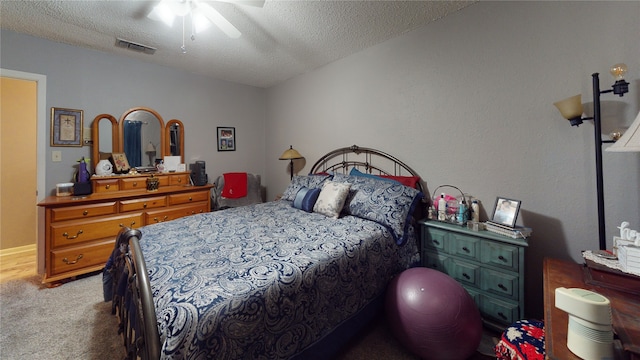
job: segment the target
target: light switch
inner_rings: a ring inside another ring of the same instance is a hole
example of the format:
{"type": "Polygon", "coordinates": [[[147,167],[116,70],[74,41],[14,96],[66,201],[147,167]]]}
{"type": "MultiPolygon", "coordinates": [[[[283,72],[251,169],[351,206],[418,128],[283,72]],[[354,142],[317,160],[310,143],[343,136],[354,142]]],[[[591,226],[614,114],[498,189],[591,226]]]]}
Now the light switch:
{"type": "Polygon", "coordinates": [[[62,160],[61,151],[52,151],[52,162],[61,162],[62,160]]]}

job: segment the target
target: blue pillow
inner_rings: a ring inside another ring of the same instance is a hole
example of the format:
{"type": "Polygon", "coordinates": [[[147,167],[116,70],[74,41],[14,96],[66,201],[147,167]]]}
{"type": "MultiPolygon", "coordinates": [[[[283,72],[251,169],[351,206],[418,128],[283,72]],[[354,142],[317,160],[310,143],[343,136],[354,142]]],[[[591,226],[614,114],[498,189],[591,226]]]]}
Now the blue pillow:
{"type": "Polygon", "coordinates": [[[310,189],[306,187],[302,187],[297,193],[293,201],[292,206],[295,208],[303,210],[307,212],[312,212],[315,204],[322,189],[317,188],[313,189],[310,189]]]}
{"type": "Polygon", "coordinates": [[[312,188],[321,188],[323,182],[331,178],[331,175],[307,175],[303,176],[294,176],[292,180],[285,190],[281,199],[286,200],[293,201],[295,197],[298,192],[302,187],[312,188]]]}
{"type": "Polygon", "coordinates": [[[360,171],[356,168],[352,168],[349,173],[350,176],[358,176],[363,177],[370,178],[382,181],[396,183],[400,183],[395,180],[387,178],[384,178],[373,174],[365,173],[364,173],[360,171]]]}

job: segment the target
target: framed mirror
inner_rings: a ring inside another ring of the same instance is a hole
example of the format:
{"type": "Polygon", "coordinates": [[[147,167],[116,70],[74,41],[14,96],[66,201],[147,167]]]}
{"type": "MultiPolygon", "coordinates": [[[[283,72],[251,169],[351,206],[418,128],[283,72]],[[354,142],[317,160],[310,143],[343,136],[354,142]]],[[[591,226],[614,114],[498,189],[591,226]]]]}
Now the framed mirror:
{"type": "Polygon", "coordinates": [[[92,125],[92,153],[91,158],[92,168],[95,171],[97,164],[103,157],[108,158],[108,154],[120,151],[119,145],[118,126],[118,122],[116,118],[108,114],[100,114],[94,118],[92,125]]]}
{"type": "Polygon", "coordinates": [[[184,163],[184,127],[182,121],[175,119],[173,119],[167,122],[165,130],[165,139],[166,143],[164,156],[181,156],[181,163],[184,163]]]}
{"type": "Polygon", "coordinates": [[[130,166],[137,168],[154,167],[154,162],[158,155],[162,156],[166,153],[165,146],[165,131],[164,122],[161,116],[155,111],[149,108],[143,107],[136,107],[125,112],[121,117],[119,123],[119,141],[122,151],[126,156],[130,166]]]}

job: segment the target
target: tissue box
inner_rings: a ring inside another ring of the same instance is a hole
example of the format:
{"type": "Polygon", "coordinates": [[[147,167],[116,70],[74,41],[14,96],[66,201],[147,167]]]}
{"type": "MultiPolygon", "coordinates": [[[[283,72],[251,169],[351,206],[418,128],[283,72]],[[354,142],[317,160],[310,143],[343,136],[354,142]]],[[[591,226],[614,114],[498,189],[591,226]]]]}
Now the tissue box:
{"type": "Polygon", "coordinates": [[[60,183],[56,184],[56,196],[71,196],[73,193],[73,188],[74,184],[72,183],[60,183]]]}
{"type": "Polygon", "coordinates": [[[640,275],[640,247],[630,245],[626,246],[619,246],[618,249],[618,254],[617,254],[620,264],[625,271],[638,275],[640,275]]]}

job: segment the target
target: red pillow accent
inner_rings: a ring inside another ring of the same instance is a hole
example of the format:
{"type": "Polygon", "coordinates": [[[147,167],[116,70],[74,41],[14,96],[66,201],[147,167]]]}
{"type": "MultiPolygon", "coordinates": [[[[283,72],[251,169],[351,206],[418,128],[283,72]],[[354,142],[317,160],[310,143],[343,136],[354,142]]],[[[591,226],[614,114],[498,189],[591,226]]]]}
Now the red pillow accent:
{"type": "Polygon", "coordinates": [[[383,175],[379,175],[380,177],[390,179],[397,181],[403,185],[406,186],[413,188],[418,188],[417,185],[420,180],[420,177],[416,176],[403,176],[383,175]]]}

